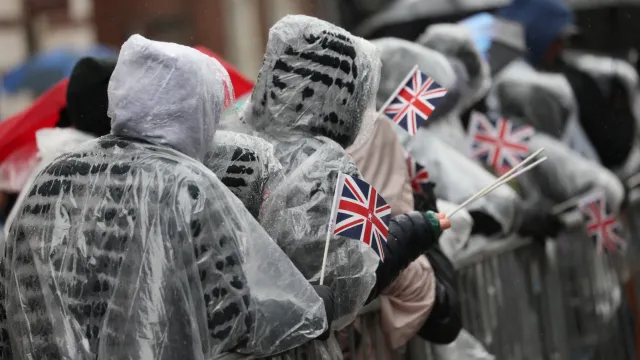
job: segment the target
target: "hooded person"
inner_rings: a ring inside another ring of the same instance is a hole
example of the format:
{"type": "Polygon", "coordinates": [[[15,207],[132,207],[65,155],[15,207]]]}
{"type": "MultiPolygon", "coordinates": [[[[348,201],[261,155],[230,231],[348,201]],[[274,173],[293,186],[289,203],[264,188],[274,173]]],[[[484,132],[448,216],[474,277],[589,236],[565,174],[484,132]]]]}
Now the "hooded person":
{"type": "Polygon", "coordinates": [[[635,68],[629,63],[623,60],[607,56],[597,55],[575,50],[563,52],[563,67],[562,71],[568,80],[574,92],[578,108],[580,127],[584,132],[589,143],[593,148],[602,164],[616,173],[621,179],[626,180],[640,171],[640,144],[638,140],[640,115],[640,103],[638,95],[638,74],[635,68]]]}
{"type": "MultiPolygon", "coordinates": [[[[355,37],[338,27],[318,19],[305,16],[286,16],[271,28],[264,59],[250,102],[245,106],[242,121],[258,134],[273,144],[276,157],[282,165],[282,178],[267,187],[268,196],[264,202],[261,223],[310,282],[319,280],[337,177],[340,172],[360,178],[359,170],[344,149],[353,144],[360,131],[371,131],[365,121],[372,121],[379,75],[380,61],[375,47],[365,40],[355,37]]],[[[331,286],[336,298],[336,327],[341,328],[352,321],[367,299],[373,299],[396,278],[399,272],[436,241],[441,225],[433,213],[426,214],[414,212],[390,219],[389,235],[379,251],[384,253],[384,263],[380,260],[372,248],[360,241],[335,236],[330,240],[325,276],[326,283],[331,286]]]]}
{"type": "MultiPolygon", "coordinates": [[[[436,318],[452,319],[461,317],[451,316],[450,299],[457,298],[456,290],[443,284],[439,276],[443,273],[453,273],[453,267],[450,263],[442,264],[436,269],[431,265],[430,256],[443,260],[440,250],[435,245],[422,256],[412,262],[380,296],[380,324],[384,342],[376,342],[375,329],[362,327],[372,323],[365,318],[372,315],[378,318],[378,314],[366,314],[354,323],[355,328],[363,337],[358,350],[358,358],[371,358],[375,348],[382,352],[383,358],[391,358],[394,351],[404,346],[418,333],[427,333],[427,327],[435,333],[443,334],[448,331],[454,339],[460,329],[460,322],[449,321],[448,328],[437,324],[436,318]]],[[[366,140],[347,149],[366,181],[376,188],[389,203],[392,215],[397,215],[414,210],[413,198],[420,195],[414,193],[406,153],[395,133],[394,123],[380,117],[374,124],[373,130],[366,140]]],[[[425,186],[424,195],[434,204],[426,210],[437,212],[436,201],[432,186],[425,186]]],[[[442,235],[455,235],[451,230],[442,235]]],[[[341,348],[346,349],[346,340],[341,348]]],[[[454,276],[447,276],[448,280],[454,276]]],[[[453,242],[459,242],[456,238],[453,242]]]]}
{"type": "Polygon", "coordinates": [[[324,301],[237,199],[201,162],[210,149],[223,105],[231,98],[229,77],[219,63],[194,49],[175,44],[155,42],[134,34],[124,44],[108,87],[108,114],[112,121],[111,134],[85,143],[48,164],[34,180],[10,230],[4,256],[0,304],[7,317],[2,319],[2,359],[56,358],[83,359],[205,359],[230,350],[264,356],[296,347],[325,333],[328,325],[324,301]]]}
{"type": "Polygon", "coordinates": [[[4,230],[5,239],[7,237],[10,226],[16,215],[17,211],[25,197],[32,181],[43,168],[58,156],[91,139],[109,134],[110,130],[110,120],[107,114],[107,87],[117,59],[102,59],[87,57],[78,61],[74,67],[69,78],[66,98],[67,106],[62,112],[58,127],[42,129],[36,132],[37,155],[38,163],[35,167],[8,215],[4,230]]]}
{"type": "MultiPolygon", "coordinates": [[[[534,216],[551,211],[552,206],[569,201],[594,190],[603,190],[607,201],[614,212],[618,212],[624,200],[625,194],[623,185],[612,172],[600,165],[597,157],[578,121],[578,106],[569,82],[562,74],[537,71],[521,59],[516,59],[497,75],[492,88],[486,100],[489,113],[500,114],[519,124],[525,124],[535,127],[536,133],[532,136],[529,146],[533,151],[543,147],[548,157],[546,161],[520,179],[523,189],[529,193],[524,196],[529,199],[526,212],[534,216]]],[[[534,222],[525,222],[525,226],[532,225],[535,234],[543,228],[534,222]]]]}
{"type": "Polygon", "coordinates": [[[563,0],[513,0],[510,4],[498,10],[497,15],[506,20],[516,22],[523,25],[527,52],[525,56],[528,63],[537,68],[554,68],[559,65],[561,53],[569,36],[575,34],[576,30],[574,23],[575,17],[568,3],[563,0]]]}
{"type": "MultiPolygon", "coordinates": [[[[383,63],[380,86],[377,96],[377,101],[380,106],[390,97],[409,71],[417,64],[424,73],[433,77],[437,83],[448,89],[448,93],[435,110],[426,127],[420,128],[415,136],[411,137],[400,128],[396,127],[401,143],[415,160],[429,170],[430,176],[436,185],[434,191],[437,198],[459,204],[495,181],[495,177],[460,151],[464,140],[464,130],[454,114],[460,100],[459,81],[451,64],[442,54],[418,44],[404,40],[391,38],[375,39],[374,43],[380,50],[383,63]],[[439,131],[433,131],[432,126],[440,127],[439,131]],[[437,122],[447,122],[443,124],[436,125],[437,122]],[[452,116],[456,121],[447,119],[452,116]]],[[[508,187],[502,187],[469,205],[467,209],[473,218],[475,234],[497,235],[506,234],[517,228],[519,199],[516,193],[508,187]]]]}

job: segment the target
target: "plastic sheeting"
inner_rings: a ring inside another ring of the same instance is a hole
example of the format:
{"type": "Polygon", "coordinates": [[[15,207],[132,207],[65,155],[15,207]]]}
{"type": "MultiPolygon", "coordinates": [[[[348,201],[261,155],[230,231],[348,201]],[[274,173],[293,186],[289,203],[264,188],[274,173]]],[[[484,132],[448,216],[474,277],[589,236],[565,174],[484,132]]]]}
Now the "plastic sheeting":
{"type": "Polygon", "coordinates": [[[22,203],[30,188],[32,183],[40,171],[58,156],[69,151],[85,142],[93,139],[93,136],[71,128],[47,128],[36,131],[36,138],[37,152],[35,157],[36,161],[31,171],[27,174],[28,178],[20,189],[19,195],[13,208],[6,219],[4,231],[5,238],[7,238],[9,229],[22,203]]]}
{"type": "MultiPolygon", "coordinates": [[[[431,177],[437,185],[434,190],[437,197],[455,203],[461,203],[477,192],[495,181],[495,177],[464,154],[466,146],[466,135],[456,111],[460,98],[455,96],[456,90],[451,97],[449,92],[443,101],[435,111],[426,128],[421,128],[415,136],[411,137],[399,130],[397,131],[403,145],[410,153],[416,161],[428,169],[431,177]]],[[[374,41],[381,53],[383,63],[378,103],[384,102],[416,63],[423,72],[433,77],[435,81],[448,89],[457,87],[456,74],[449,62],[443,55],[423,46],[403,40],[387,38],[374,41]]],[[[503,232],[507,233],[517,227],[519,213],[518,208],[519,197],[510,187],[502,187],[470,205],[467,209],[471,211],[479,211],[491,216],[501,225],[503,232]]]]}
{"type": "Polygon", "coordinates": [[[559,138],[563,136],[566,127],[572,118],[577,117],[577,105],[570,85],[562,74],[542,72],[537,71],[523,60],[519,59],[514,61],[495,77],[493,86],[488,101],[490,109],[509,116],[515,116],[524,119],[538,130],[559,138]]]}
{"type": "MultiPolygon", "coordinates": [[[[359,177],[356,165],[343,149],[356,141],[359,130],[361,134],[368,134],[375,117],[375,97],[379,76],[380,61],[375,47],[370,43],[326,22],[306,16],[286,16],[271,28],[265,56],[250,103],[246,106],[242,120],[256,132],[274,145],[275,155],[283,167],[281,179],[269,182],[260,222],[305,276],[312,281],[319,280],[336,180],[339,172],[359,177]]],[[[362,242],[335,236],[331,241],[325,277],[326,284],[331,287],[335,296],[336,313],[334,326],[339,329],[351,322],[364,303],[375,283],[375,271],[379,261],[374,251],[362,242]]]]}
{"type": "MultiPolygon", "coordinates": [[[[463,209],[450,219],[452,225],[450,229],[442,233],[438,242],[444,254],[450,259],[454,259],[459,252],[466,247],[471,235],[471,231],[473,227],[473,220],[467,210],[463,209]]],[[[437,205],[439,212],[447,213],[454,210],[459,205],[438,198],[437,205]]]]}
{"type": "MultiPolygon", "coordinates": [[[[174,44],[154,42],[135,35],[124,44],[109,88],[109,104],[115,135],[88,142],[51,163],[36,178],[11,228],[4,260],[2,303],[8,317],[2,324],[11,340],[12,359],[64,358],[69,359],[209,359],[227,350],[263,355],[288,350],[320,335],[327,325],[323,302],[306,280],[240,202],[207,168],[194,158],[210,149],[218,115],[222,111],[224,94],[228,89],[228,78],[217,62],[195,50],[174,44]]],[[[7,338],[3,336],[2,351],[8,348],[7,338]]]]}
{"type": "Polygon", "coordinates": [[[531,138],[529,146],[532,152],[540,148],[544,148],[547,159],[535,168],[524,174],[520,181],[522,190],[526,197],[535,196],[539,194],[556,204],[574,199],[596,190],[604,191],[607,204],[611,206],[614,212],[618,212],[624,198],[624,188],[615,175],[600,165],[583,157],[558,140],[544,133],[537,133],[531,138]]]}
{"type": "Polygon", "coordinates": [[[254,217],[258,218],[263,199],[266,195],[265,191],[267,183],[282,167],[275,157],[273,145],[263,139],[253,136],[230,131],[217,131],[214,140],[214,150],[206,156],[204,163],[243,203],[247,209],[254,217]]]}
{"type": "Polygon", "coordinates": [[[437,51],[450,58],[454,58],[461,62],[464,66],[468,76],[468,82],[464,92],[461,95],[461,100],[460,109],[467,109],[485,96],[491,85],[490,70],[489,65],[483,58],[483,56],[476,47],[472,34],[465,26],[458,24],[436,24],[428,27],[423,35],[420,36],[417,42],[427,47],[437,51]]]}
{"type": "MultiPolygon", "coordinates": [[[[605,94],[611,94],[611,78],[616,78],[623,84],[626,89],[629,96],[628,100],[636,123],[636,129],[640,128],[640,92],[638,88],[639,82],[637,72],[630,63],[623,60],[607,56],[601,56],[573,50],[563,52],[563,59],[577,68],[591,75],[605,94]]],[[[632,176],[640,171],[640,138],[637,133],[636,140],[626,162],[616,171],[621,178],[627,178],[632,176]]]]}

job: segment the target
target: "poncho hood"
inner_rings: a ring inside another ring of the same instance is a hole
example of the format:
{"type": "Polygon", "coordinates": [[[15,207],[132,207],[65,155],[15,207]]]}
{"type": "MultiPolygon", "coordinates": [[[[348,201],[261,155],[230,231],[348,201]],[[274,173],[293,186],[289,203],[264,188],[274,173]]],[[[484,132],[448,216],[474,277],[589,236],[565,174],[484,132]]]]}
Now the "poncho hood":
{"type": "Polygon", "coordinates": [[[375,120],[375,116],[366,116],[367,112],[375,113],[375,99],[379,77],[380,60],[376,49],[371,43],[327,22],[307,16],[286,16],[271,28],[264,59],[252,96],[251,104],[245,110],[244,121],[258,131],[273,135],[296,132],[329,137],[343,147],[351,146],[363,125],[363,119],[375,120]]]}
{"type": "Polygon", "coordinates": [[[133,35],[123,45],[108,88],[109,107],[108,113],[112,121],[112,134],[138,139],[158,145],[165,145],[201,161],[211,148],[216,127],[226,102],[232,101],[231,83],[228,74],[219,62],[195,49],[177,44],[152,41],[138,35],[133,35]]]}
{"type": "Polygon", "coordinates": [[[455,59],[462,63],[468,76],[462,96],[462,109],[466,109],[485,96],[491,85],[490,70],[489,65],[483,58],[483,56],[477,48],[474,42],[473,36],[467,28],[459,24],[437,24],[428,27],[423,35],[418,39],[418,43],[437,51],[443,54],[449,58],[455,59]]]}

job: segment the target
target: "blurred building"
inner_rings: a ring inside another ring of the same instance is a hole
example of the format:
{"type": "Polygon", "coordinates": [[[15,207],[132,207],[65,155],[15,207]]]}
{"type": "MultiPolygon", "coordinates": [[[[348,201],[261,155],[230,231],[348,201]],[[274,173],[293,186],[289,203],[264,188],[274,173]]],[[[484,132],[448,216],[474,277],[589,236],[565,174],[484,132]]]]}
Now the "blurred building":
{"type": "MultiPolygon", "coordinates": [[[[255,76],[260,66],[269,27],[286,14],[306,14],[320,16],[328,11],[323,0],[0,0],[0,73],[26,60],[30,54],[58,47],[74,47],[85,48],[98,42],[118,48],[131,34],[138,33],[155,40],[170,41],[188,45],[203,45],[222,55],[248,76],[255,76]]],[[[0,117],[4,118],[15,113],[29,104],[33,98],[29,93],[9,97],[0,95],[0,117]]]]}

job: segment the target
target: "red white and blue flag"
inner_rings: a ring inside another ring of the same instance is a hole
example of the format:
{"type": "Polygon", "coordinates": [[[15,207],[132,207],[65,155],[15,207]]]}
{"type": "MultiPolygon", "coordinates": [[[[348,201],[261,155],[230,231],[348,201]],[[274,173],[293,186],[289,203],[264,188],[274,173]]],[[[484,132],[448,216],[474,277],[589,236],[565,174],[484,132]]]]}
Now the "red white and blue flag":
{"type": "Polygon", "coordinates": [[[381,110],[383,114],[406,131],[412,136],[416,134],[419,127],[424,125],[442,99],[448,91],[437,83],[432,78],[421,72],[417,65],[416,65],[396,90],[393,95],[381,110]]]}
{"type": "Polygon", "coordinates": [[[415,161],[411,155],[407,152],[405,152],[405,158],[407,163],[408,171],[409,176],[411,180],[411,185],[414,192],[419,193],[425,192],[423,186],[427,185],[430,181],[429,173],[422,165],[415,161]]]}
{"type": "Polygon", "coordinates": [[[534,128],[528,125],[516,126],[509,120],[505,118],[491,119],[483,114],[478,112],[471,113],[471,119],[469,127],[469,136],[471,140],[471,156],[476,159],[492,167],[497,173],[502,174],[510,170],[525,159],[529,154],[529,143],[531,138],[535,133],[534,128]]]}
{"type": "Polygon", "coordinates": [[[362,180],[340,173],[338,178],[332,213],[332,230],[333,234],[342,236],[361,241],[370,246],[379,256],[384,262],[384,244],[387,240],[391,208],[379,194],[374,187],[362,180]]]}
{"type": "Polygon", "coordinates": [[[599,250],[611,253],[618,251],[626,247],[626,242],[623,236],[622,227],[620,223],[607,205],[605,198],[603,193],[598,192],[584,197],[579,201],[578,206],[585,216],[587,233],[595,242],[599,250]]]}

